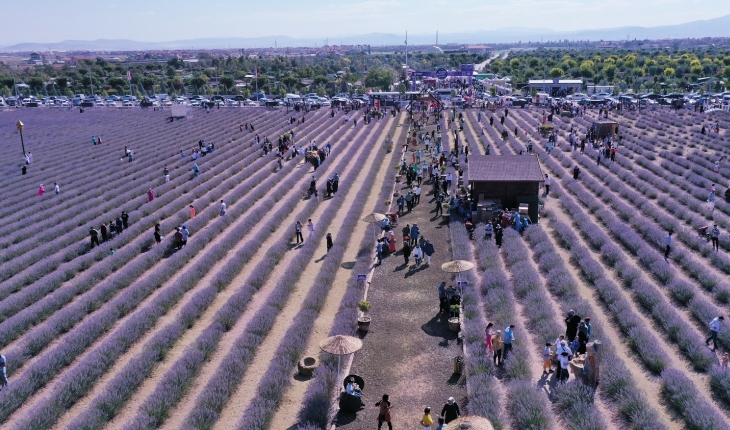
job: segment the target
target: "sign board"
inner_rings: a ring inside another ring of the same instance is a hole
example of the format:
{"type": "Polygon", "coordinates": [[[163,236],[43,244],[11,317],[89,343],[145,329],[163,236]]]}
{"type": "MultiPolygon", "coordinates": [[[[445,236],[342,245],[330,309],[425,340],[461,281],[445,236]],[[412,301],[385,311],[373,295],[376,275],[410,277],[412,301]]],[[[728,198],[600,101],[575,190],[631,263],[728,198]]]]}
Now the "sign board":
{"type": "Polygon", "coordinates": [[[475,67],[474,68],[474,64],[462,64],[460,70],[466,72],[473,72],[475,67]]]}
{"type": "Polygon", "coordinates": [[[436,72],[436,76],[437,78],[442,80],[447,78],[448,76],[448,71],[444,68],[439,68],[436,72]]]}
{"type": "Polygon", "coordinates": [[[357,280],[360,281],[365,281],[367,279],[367,275],[365,274],[358,274],[357,276],[357,280]]]}
{"type": "Polygon", "coordinates": [[[467,286],[467,282],[465,281],[458,281],[457,283],[457,287],[464,288],[467,286]]]}

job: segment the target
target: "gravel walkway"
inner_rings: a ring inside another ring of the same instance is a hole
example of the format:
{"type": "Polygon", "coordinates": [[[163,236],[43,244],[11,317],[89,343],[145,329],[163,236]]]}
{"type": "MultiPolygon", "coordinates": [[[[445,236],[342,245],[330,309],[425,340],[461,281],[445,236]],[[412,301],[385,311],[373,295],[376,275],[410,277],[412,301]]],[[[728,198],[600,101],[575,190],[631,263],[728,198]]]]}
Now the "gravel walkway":
{"type": "MultiPolygon", "coordinates": [[[[447,315],[439,315],[437,287],[444,280],[455,286],[450,275],[441,271],[441,264],[451,260],[451,251],[448,239],[448,224],[441,222],[441,217],[436,218],[431,185],[423,183],[421,201],[412,212],[401,217],[396,232],[398,252],[385,258],[382,265],[376,267],[368,293],[368,300],[372,302],[370,331],[363,338],[364,346],[354,357],[351,372],[362,376],[365,382],[364,395],[366,406],[356,414],[339,412],[336,426],[354,430],[376,428],[378,408],[373,405],[386,393],[390,395],[394,429],[418,428],[425,407],[430,406],[435,420],[448,398],[454,397],[463,412],[466,405],[465,376],[453,374],[453,357],[462,354],[462,345],[457,343],[457,334],[448,330],[447,315]],[[403,225],[417,223],[423,235],[434,244],[436,250],[430,266],[424,265],[416,270],[413,256],[407,267],[401,252],[403,225]]],[[[407,193],[405,184],[395,188],[407,193]]]]}

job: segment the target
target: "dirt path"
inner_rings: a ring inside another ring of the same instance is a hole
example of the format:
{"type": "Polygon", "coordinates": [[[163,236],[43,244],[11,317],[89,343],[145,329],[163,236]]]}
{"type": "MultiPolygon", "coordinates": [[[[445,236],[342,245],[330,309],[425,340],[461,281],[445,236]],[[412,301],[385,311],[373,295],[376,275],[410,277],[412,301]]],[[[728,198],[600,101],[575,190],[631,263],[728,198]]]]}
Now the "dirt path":
{"type": "MultiPolygon", "coordinates": [[[[319,272],[319,268],[326,255],[326,243],[321,241],[307,266],[306,270],[295,287],[284,308],[280,311],[272,330],[268,333],[264,342],[260,345],[239,386],[250,388],[245,390],[239,389],[231,398],[222,411],[214,429],[227,429],[234,428],[253,397],[260,382],[276,352],[281,340],[301,308],[304,299],[311,288],[319,272]]],[[[363,182],[364,178],[373,167],[374,161],[381,144],[389,130],[385,126],[380,132],[373,148],[368,148],[363,145],[363,150],[354,158],[362,161],[364,165],[357,178],[353,178],[353,183],[363,182]]],[[[353,209],[353,204],[357,193],[353,189],[350,193],[341,197],[345,199],[334,218],[333,223],[345,218],[346,214],[353,209]]],[[[331,231],[335,240],[342,234],[340,227],[335,231],[331,231]]],[[[241,334],[234,328],[231,332],[233,341],[241,334]]],[[[355,167],[353,162],[350,167],[355,167]]],[[[326,225],[319,228],[327,228],[326,225]]],[[[242,325],[241,330],[246,327],[242,325]]]]}
{"type": "MultiPolygon", "coordinates": [[[[317,356],[319,352],[318,343],[328,335],[341,302],[346,292],[347,282],[352,275],[352,270],[341,265],[337,273],[331,289],[319,317],[315,322],[310,339],[305,352],[304,356],[317,356]]],[[[292,386],[286,391],[278,409],[271,422],[270,429],[288,429],[296,424],[297,414],[301,407],[301,400],[305,395],[310,383],[311,379],[302,380],[294,378],[292,386]]],[[[348,262],[356,260],[362,238],[372,233],[368,229],[363,229],[362,233],[351,238],[343,257],[343,261],[348,262]]],[[[373,189],[361,211],[361,217],[373,211],[377,212],[384,206],[377,200],[379,191],[382,186],[379,182],[373,189]]],[[[394,165],[398,157],[398,151],[393,151],[390,157],[386,157],[377,174],[380,179],[384,178],[389,167],[394,165]]],[[[404,142],[407,129],[404,125],[398,129],[393,138],[394,142],[404,142]]],[[[379,137],[378,143],[382,141],[383,136],[379,137]]]]}
{"type": "MultiPolygon", "coordinates": [[[[404,264],[404,259],[400,251],[384,258],[381,265],[376,266],[368,291],[368,299],[373,305],[369,315],[372,319],[370,330],[364,337],[362,350],[355,354],[350,372],[361,375],[365,380],[364,395],[367,406],[357,414],[338,413],[337,426],[356,430],[373,428],[378,410],[371,405],[384,393],[389,393],[394,404],[393,418],[396,428],[413,428],[417,421],[426,405],[438,413],[448,397],[454,396],[462,409],[467,406],[465,377],[453,374],[453,356],[463,355],[462,346],[456,343],[456,333],[448,331],[447,316],[438,314],[437,287],[442,280],[448,281],[452,278],[440,270],[440,265],[451,259],[448,225],[441,222],[441,217],[434,217],[431,186],[425,184],[420,204],[400,218],[396,234],[398,248],[402,247],[401,228],[407,224],[418,223],[423,236],[434,244],[435,252],[431,264],[416,268],[411,257],[409,264],[404,264]]],[[[408,191],[402,183],[397,186],[399,192],[408,191]]]]}
{"type": "MultiPolygon", "coordinates": [[[[150,375],[109,425],[114,428],[132,419],[145,399],[153,393],[159,381],[182,355],[186,349],[212,322],[217,312],[237,290],[229,287],[222,291],[190,329],[183,336],[167,354],[163,363],[157,365],[150,375]]],[[[249,275],[247,268],[255,267],[265,256],[268,247],[284,236],[291,235],[290,226],[296,221],[293,217],[303,209],[307,202],[303,200],[290,212],[290,218],[282,224],[287,226],[279,229],[277,233],[267,239],[230,285],[241,285],[249,275]]],[[[242,319],[248,321],[260,307],[273,289],[273,285],[266,283],[254,296],[247,310],[242,319]]],[[[335,163],[327,163],[324,170],[317,170],[317,176],[322,177],[334,174],[335,163]]],[[[309,181],[309,175],[305,175],[300,181],[299,185],[292,189],[294,193],[300,193],[309,181]]],[[[239,247],[244,245],[259,231],[253,230],[239,242],[239,247]]],[[[207,281],[214,278],[221,266],[209,272],[207,281]]],[[[366,127],[356,132],[355,138],[348,134],[342,138],[355,140],[366,127]]],[[[216,366],[209,365],[201,367],[203,371],[213,371],[216,366]]],[[[227,254],[228,259],[234,257],[238,247],[227,254]]],[[[289,196],[279,202],[271,211],[275,211],[289,196]]],[[[286,260],[292,256],[287,254],[280,264],[285,265],[286,260]]],[[[202,388],[205,384],[195,384],[192,389],[202,388]]],[[[208,285],[205,278],[198,284],[202,286],[208,285]]],[[[173,410],[169,416],[176,417],[177,413],[173,410]]],[[[199,376],[198,380],[205,381],[205,377],[199,376]]],[[[307,162],[302,166],[311,167],[307,162]]],[[[319,210],[327,205],[321,204],[319,210]]],[[[223,336],[222,342],[230,332],[223,336]]],[[[350,142],[348,148],[355,143],[350,142]]],[[[211,357],[211,362],[217,353],[211,357]]],[[[167,315],[174,315],[169,311],[167,315]]]]}

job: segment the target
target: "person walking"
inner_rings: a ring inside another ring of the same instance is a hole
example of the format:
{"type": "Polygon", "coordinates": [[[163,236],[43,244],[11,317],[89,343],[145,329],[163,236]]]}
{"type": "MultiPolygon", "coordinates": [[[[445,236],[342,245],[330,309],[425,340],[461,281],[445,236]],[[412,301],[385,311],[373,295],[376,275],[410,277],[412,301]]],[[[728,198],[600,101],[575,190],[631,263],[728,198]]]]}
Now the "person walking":
{"type": "Polygon", "coordinates": [[[502,355],[504,346],[501,330],[497,330],[493,339],[493,357],[494,365],[498,366],[503,363],[503,359],[502,355]]]}
{"type": "Polygon", "coordinates": [[[195,217],[196,211],[194,206],[193,205],[189,205],[190,217],[190,219],[194,219],[195,217]]]}
{"type": "Polygon", "coordinates": [[[396,238],[395,233],[391,229],[387,234],[389,249],[388,248],[389,253],[394,253],[397,251],[396,244],[396,238]]]}
{"type": "Polygon", "coordinates": [[[155,227],[154,236],[155,241],[158,246],[164,238],[161,234],[161,227],[159,223],[157,223],[155,227]]]}
{"type": "Polygon", "coordinates": [[[100,230],[102,241],[102,242],[106,242],[108,239],[108,231],[107,226],[106,224],[102,222],[100,226],[100,230]]]}
{"type": "Polygon", "coordinates": [[[551,183],[552,181],[546,173],[545,175],[545,179],[544,183],[545,189],[545,196],[547,196],[549,195],[551,183]]]}
{"type": "Polygon", "coordinates": [[[512,351],[512,344],[515,339],[513,331],[516,325],[511,325],[506,328],[503,337],[504,348],[503,359],[506,360],[510,351],[512,351]]]}
{"type": "Polygon", "coordinates": [[[717,224],[716,223],[710,233],[710,235],[712,242],[713,249],[716,251],[719,251],[719,236],[720,232],[717,226],[717,224]]]}
{"type": "Polygon", "coordinates": [[[90,236],[91,246],[92,249],[100,244],[98,239],[99,233],[94,227],[91,227],[89,231],[90,236]]]}
{"type": "Polygon", "coordinates": [[[224,216],[226,213],[227,206],[223,199],[220,202],[220,210],[219,212],[220,216],[224,216]]]}
{"type": "Polygon", "coordinates": [[[328,253],[333,246],[333,241],[331,233],[328,232],[326,235],[326,241],[327,251],[328,253]]]}
{"type": "Polygon", "coordinates": [[[2,354],[0,352],[0,391],[1,391],[6,388],[8,384],[7,373],[7,362],[6,357],[2,354]]]}
{"type": "Polygon", "coordinates": [[[543,375],[547,375],[554,372],[551,367],[552,357],[553,357],[551,349],[552,344],[549,342],[547,342],[543,351],[543,375]]]}
{"type": "Polygon", "coordinates": [[[405,263],[403,264],[407,265],[409,262],[409,258],[411,254],[411,247],[409,243],[409,242],[404,240],[404,244],[402,250],[404,258],[405,263]]]}
{"type": "Polygon", "coordinates": [[[374,404],[379,407],[378,416],[378,429],[380,430],[384,422],[388,424],[389,430],[392,430],[391,418],[391,411],[392,405],[389,399],[389,394],[383,394],[382,399],[374,404]]]}
{"type": "Polygon", "coordinates": [[[303,238],[302,231],[303,226],[300,221],[297,221],[295,225],[295,230],[296,244],[299,244],[304,242],[303,238]]]}
{"type": "Polygon", "coordinates": [[[498,225],[495,232],[495,239],[496,245],[497,247],[501,247],[503,234],[503,229],[498,225]]]}
{"type": "Polygon", "coordinates": [[[414,205],[418,205],[420,202],[421,190],[420,186],[417,185],[414,190],[414,205]]]}
{"type": "Polygon", "coordinates": [[[413,196],[412,192],[407,192],[409,193],[405,196],[406,204],[409,214],[412,210],[413,206],[413,196]]]}
{"type": "Polygon", "coordinates": [[[44,188],[43,184],[40,184],[37,192],[37,196],[43,196],[44,192],[45,192],[45,188],[44,188]]]}
{"type": "Polygon", "coordinates": [[[493,327],[493,323],[489,322],[491,323],[488,323],[485,329],[485,346],[489,354],[493,354],[494,351],[493,346],[494,334],[493,327]]]}
{"type": "Polygon", "coordinates": [[[314,234],[314,225],[312,220],[310,219],[308,219],[308,224],[307,226],[309,234],[308,235],[309,238],[312,238],[314,234]]]}
{"type": "Polygon", "coordinates": [[[406,238],[409,237],[411,228],[409,224],[405,224],[407,225],[402,229],[402,233],[404,241],[406,241],[406,238]]]}
{"type": "Polygon", "coordinates": [[[578,179],[581,171],[580,170],[578,166],[576,165],[573,170],[573,179],[576,180],[578,179]]]}
{"type": "Polygon", "coordinates": [[[436,196],[435,197],[436,212],[436,216],[442,215],[443,213],[443,209],[442,205],[443,199],[442,195],[436,191],[435,192],[436,196]]]}
{"type": "Polygon", "coordinates": [[[194,177],[198,177],[200,174],[200,169],[196,162],[192,168],[194,175],[194,177]]]}
{"type": "Polygon", "coordinates": [[[711,339],[713,342],[713,349],[717,349],[717,337],[721,328],[721,325],[724,320],[724,316],[718,316],[711,321],[709,325],[710,331],[710,335],[705,342],[708,347],[711,339]]]}
{"type": "Polygon", "coordinates": [[[435,251],[433,244],[429,241],[427,240],[426,239],[425,244],[422,248],[424,253],[426,257],[426,265],[430,266],[431,262],[431,258],[435,251]]]}
{"type": "Polygon", "coordinates": [[[450,423],[452,421],[456,420],[460,415],[460,410],[458,405],[453,397],[449,397],[441,412],[441,416],[443,416],[446,424],[450,423]]]}
{"type": "Polygon", "coordinates": [[[60,186],[56,183],[54,181],[54,191],[56,195],[59,195],[60,193],[60,186]]]}
{"type": "Polygon", "coordinates": [[[558,357],[560,368],[560,373],[558,377],[558,382],[566,382],[569,378],[569,370],[570,356],[567,351],[563,351],[558,357]]]}
{"type": "Polygon", "coordinates": [[[173,239],[175,248],[178,250],[182,249],[183,243],[183,236],[180,228],[178,227],[177,226],[173,239]]]}
{"type": "Polygon", "coordinates": [[[446,282],[442,282],[438,287],[439,309],[439,314],[443,314],[444,312],[448,310],[448,302],[446,290],[446,282]]]}
{"type": "Polygon", "coordinates": [[[669,231],[665,239],[665,244],[666,246],[664,256],[665,260],[667,260],[671,250],[672,242],[672,233],[673,232],[669,231]]]}
{"type": "Polygon", "coordinates": [[[186,246],[188,238],[189,238],[190,234],[190,232],[186,226],[187,225],[183,225],[181,229],[182,239],[182,245],[183,247],[186,246]]]}
{"type": "Polygon", "coordinates": [[[128,225],[129,215],[124,211],[123,210],[121,216],[122,224],[124,229],[127,229],[129,224],[128,225]]]}
{"type": "Polygon", "coordinates": [[[420,422],[421,425],[424,430],[432,430],[433,423],[433,419],[431,415],[431,411],[430,407],[426,407],[424,410],[424,414],[420,422]]]}
{"type": "Polygon", "coordinates": [[[152,202],[154,200],[155,196],[154,190],[151,188],[150,187],[147,193],[148,201],[148,202],[152,202]]]}
{"type": "Polygon", "coordinates": [[[416,268],[419,268],[423,260],[423,252],[420,246],[421,245],[416,244],[414,249],[413,250],[413,255],[415,260],[416,266],[416,268]]]}
{"type": "Polygon", "coordinates": [[[384,249],[384,244],[382,238],[377,239],[376,250],[379,265],[382,264],[383,255],[384,249]]]}
{"type": "Polygon", "coordinates": [[[415,246],[417,245],[420,232],[420,229],[416,223],[414,223],[410,230],[411,246],[415,246]]]}
{"type": "Polygon", "coordinates": [[[404,196],[402,195],[400,195],[397,200],[398,212],[399,215],[403,213],[404,212],[405,200],[404,196]]]}

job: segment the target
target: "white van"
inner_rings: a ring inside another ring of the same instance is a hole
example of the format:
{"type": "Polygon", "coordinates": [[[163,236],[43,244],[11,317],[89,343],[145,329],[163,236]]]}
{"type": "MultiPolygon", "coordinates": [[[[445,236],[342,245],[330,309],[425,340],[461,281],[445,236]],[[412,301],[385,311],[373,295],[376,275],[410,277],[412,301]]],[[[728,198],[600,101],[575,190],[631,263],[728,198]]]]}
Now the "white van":
{"type": "Polygon", "coordinates": [[[539,92],[535,95],[534,100],[534,104],[539,105],[544,105],[548,103],[551,99],[551,97],[546,93],[543,92],[539,92]]]}
{"type": "Polygon", "coordinates": [[[285,100],[286,101],[292,105],[296,103],[300,103],[304,101],[303,100],[302,97],[296,94],[286,94],[284,98],[285,100]]]}

